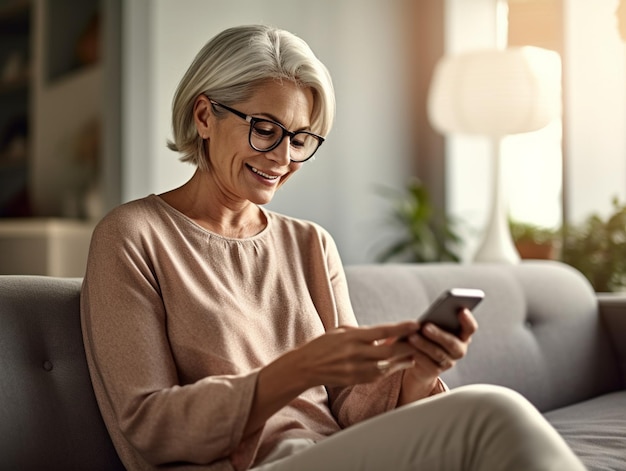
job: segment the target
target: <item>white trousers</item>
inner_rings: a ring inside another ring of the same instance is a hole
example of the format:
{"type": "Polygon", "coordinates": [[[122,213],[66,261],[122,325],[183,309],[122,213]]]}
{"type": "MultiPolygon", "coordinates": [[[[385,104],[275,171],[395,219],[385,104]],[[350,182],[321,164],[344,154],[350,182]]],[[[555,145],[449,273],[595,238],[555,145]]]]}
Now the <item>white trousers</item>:
{"type": "Polygon", "coordinates": [[[299,451],[292,451],[303,443],[297,441],[279,446],[263,464],[254,468],[254,471],[405,471],[411,470],[430,471],[467,471],[471,470],[492,471],[532,471],[536,470],[577,471],[586,469],[560,436],[531,404],[515,391],[496,386],[474,385],[463,387],[399,408],[343,430],[315,444],[307,444],[299,451]]]}

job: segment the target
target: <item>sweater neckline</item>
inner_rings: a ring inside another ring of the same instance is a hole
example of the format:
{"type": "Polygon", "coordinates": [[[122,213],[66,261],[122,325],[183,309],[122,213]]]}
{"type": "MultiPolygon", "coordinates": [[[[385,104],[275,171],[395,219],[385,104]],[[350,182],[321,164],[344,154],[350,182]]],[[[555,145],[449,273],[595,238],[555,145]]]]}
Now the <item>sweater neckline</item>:
{"type": "Polygon", "coordinates": [[[265,234],[269,232],[271,224],[271,219],[269,211],[262,207],[257,205],[259,209],[265,217],[267,223],[263,229],[253,236],[241,238],[232,237],[228,237],[209,230],[201,226],[184,214],[164,201],[159,195],[152,193],[147,198],[155,202],[170,214],[174,215],[177,219],[181,220],[195,230],[209,236],[227,241],[239,242],[252,241],[262,238],[265,234]]]}

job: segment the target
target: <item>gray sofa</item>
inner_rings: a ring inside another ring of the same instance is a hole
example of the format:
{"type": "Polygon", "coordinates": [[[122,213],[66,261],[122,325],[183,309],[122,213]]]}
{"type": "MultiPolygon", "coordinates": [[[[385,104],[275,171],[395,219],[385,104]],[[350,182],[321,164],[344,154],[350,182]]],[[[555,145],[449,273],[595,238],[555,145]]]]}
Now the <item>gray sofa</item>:
{"type": "MultiPolygon", "coordinates": [[[[486,264],[378,265],[350,266],[346,269],[355,311],[362,325],[415,318],[440,292],[449,287],[476,287],[486,291],[486,300],[474,311],[480,326],[466,358],[443,376],[451,388],[472,383],[491,383],[507,386],[520,392],[536,405],[555,426],[591,470],[626,470],[626,295],[596,295],[579,272],[559,263],[536,261],[511,266],[486,264]]],[[[123,470],[110,441],[97,407],[88,374],[80,330],[79,307],[80,280],[75,279],[0,275],[0,470],[123,470]]]]}

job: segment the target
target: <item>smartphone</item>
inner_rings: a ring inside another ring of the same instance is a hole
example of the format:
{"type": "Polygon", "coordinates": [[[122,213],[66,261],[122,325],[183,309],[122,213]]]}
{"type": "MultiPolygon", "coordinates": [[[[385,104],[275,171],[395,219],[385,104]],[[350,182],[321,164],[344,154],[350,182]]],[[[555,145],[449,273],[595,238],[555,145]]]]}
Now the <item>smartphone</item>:
{"type": "Polygon", "coordinates": [[[460,335],[461,327],[458,318],[459,311],[464,308],[472,310],[483,300],[485,294],[481,289],[453,288],[442,293],[417,320],[422,325],[427,322],[431,322],[443,329],[456,335],[460,335]]]}

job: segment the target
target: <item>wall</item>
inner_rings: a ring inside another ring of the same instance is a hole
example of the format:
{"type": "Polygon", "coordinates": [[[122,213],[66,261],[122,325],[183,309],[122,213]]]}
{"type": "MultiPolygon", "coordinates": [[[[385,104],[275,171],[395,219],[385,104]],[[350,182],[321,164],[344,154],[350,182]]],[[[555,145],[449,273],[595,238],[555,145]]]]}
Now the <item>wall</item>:
{"type": "Polygon", "coordinates": [[[606,216],[611,208],[611,199],[616,195],[623,203],[626,196],[626,65],[625,44],[619,37],[615,12],[619,0],[565,0],[564,6],[565,20],[566,50],[564,60],[567,68],[564,72],[570,77],[569,88],[566,92],[566,105],[569,111],[566,133],[568,156],[566,163],[566,194],[567,216],[573,222],[581,221],[594,211],[606,216]]]}
{"type": "Polygon", "coordinates": [[[314,160],[306,164],[276,196],[269,208],[294,216],[313,220],[325,226],[334,236],[346,263],[372,261],[385,232],[387,202],[375,192],[376,185],[402,186],[408,171],[410,136],[404,78],[402,55],[407,44],[397,26],[402,14],[402,3],[385,0],[321,0],[314,2],[288,0],[228,1],[185,0],[183,9],[179,0],[135,0],[124,4],[125,32],[127,39],[124,78],[125,113],[124,136],[124,201],[152,192],[158,193],[182,184],[191,175],[193,168],[177,161],[177,156],[165,148],[165,141],[170,135],[170,104],[177,83],[195,54],[211,36],[228,26],[256,22],[270,24],[287,29],[304,38],[332,73],[337,95],[337,119],[333,129],[314,160]]]}

